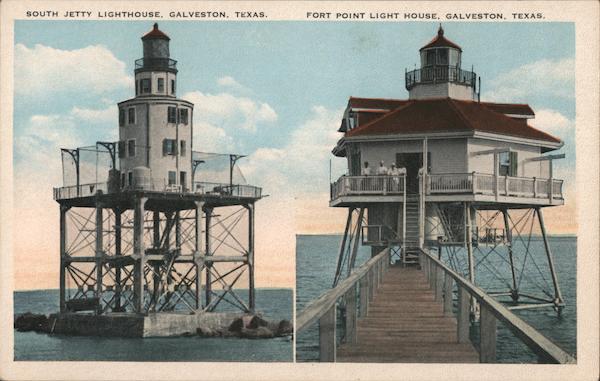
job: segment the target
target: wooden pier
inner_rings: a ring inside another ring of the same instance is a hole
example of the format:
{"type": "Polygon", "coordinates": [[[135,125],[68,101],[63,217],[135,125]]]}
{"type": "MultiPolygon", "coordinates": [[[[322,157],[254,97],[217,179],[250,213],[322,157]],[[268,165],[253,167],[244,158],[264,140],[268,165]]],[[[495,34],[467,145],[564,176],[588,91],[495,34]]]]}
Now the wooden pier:
{"type": "Polygon", "coordinates": [[[444,311],[443,302],[435,299],[435,291],[431,290],[425,274],[414,267],[392,267],[385,273],[381,284],[365,318],[357,322],[357,343],[345,343],[337,349],[337,362],[355,362],[468,363],[479,362],[478,353],[470,342],[460,343],[456,340],[457,324],[452,314],[444,311]]]}
{"type": "Polygon", "coordinates": [[[496,363],[496,337],[498,320],[503,324],[537,356],[540,363],[572,364],[577,361],[492,297],[452,270],[425,250],[420,250],[419,266],[405,268],[390,266],[390,250],[385,249],[358,268],[336,286],[314,301],[298,314],[296,321],[298,334],[318,321],[320,362],[333,362],[471,363],[475,362],[496,363]],[[475,301],[480,307],[481,315],[479,324],[480,338],[478,354],[470,340],[470,309],[475,301]],[[344,306],[343,324],[345,333],[338,348],[336,313],[337,306],[344,306]],[[453,296],[455,287],[457,296],[455,310],[453,296]]]}

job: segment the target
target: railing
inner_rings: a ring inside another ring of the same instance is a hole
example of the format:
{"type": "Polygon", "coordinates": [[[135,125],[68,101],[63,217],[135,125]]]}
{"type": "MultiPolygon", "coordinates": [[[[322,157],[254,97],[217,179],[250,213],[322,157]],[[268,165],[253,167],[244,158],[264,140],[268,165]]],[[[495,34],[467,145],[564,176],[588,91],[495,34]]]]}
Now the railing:
{"type": "Polygon", "coordinates": [[[106,182],[63,187],[53,189],[54,200],[62,200],[80,197],[88,197],[96,195],[100,191],[105,194],[110,193],[116,193],[122,191],[137,190],[176,193],[189,193],[223,197],[254,198],[258,199],[262,197],[262,188],[250,185],[244,185],[236,184],[232,185],[219,183],[201,182],[195,182],[192,189],[185,188],[180,185],[172,184],[162,180],[150,179],[141,184],[136,184],[120,188],[118,187],[114,190],[108,191],[108,185],[106,182]]]}
{"type": "Polygon", "coordinates": [[[431,174],[427,175],[428,182],[427,189],[428,194],[447,194],[464,193],[518,197],[562,199],[562,180],[552,179],[552,190],[549,194],[549,189],[550,179],[520,177],[502,176],[472,172],[473,173],[463,173],[431,174]]]}
{"type": "Polygon", "coordinates": [[[165,69],[176,70],[177,61],[169,58],[140,58],[135,61],[135,70],[144,69],[165,69]]]}
{"type": "Polygon", "coordinates": [[[369,304],[374,298],[375,292],[382,282],[384,272],[388,268],[390,261],[389,249],[385,249],[377,255],[352,272],[349,277],[340,282],[336,287],[328,291],[307,306],[296,317],[297,333],[301,332],[318,321],[319,326],[319,346],[321,362],[336,362],[336,306],[339,299],[344,298],[346,303],[345,326],[345,341],[352,343],[357,342],[357,316],[363,317],[367,315],[369,304]]]}
{"type": "Polygon", "coordinates": [[[195,182],[193,192],[196,193],[208,195],[241,197],[244,198],[261,198],[262,188],[249,185],[242,185],[236,184],[232,185],[219,183],[203,182],[195,182]]]}
{"type": "Polygon", "coordinates": [[[409,90],[418,84],[423,83],[452,82],[470,86],[474,88],[476,83],[476,74],[470,71],[466,71],[454,66],[444,66],[436,65],[413,70],[405,73],[405,81],[406,89],[409,90]]]}
{"type": "Polygon", "coordinates": [[[353,195],[382,195],[403,194],[405,187],[405,175],[391,176],[386,175],[368,176],[348,176],[344,175],[331,185],[330,194],[332,200],[342,196],[353,195]]]}
{"type": "Polygon", "coordinates": [[[398,235],[393,229],[386,225],[362,225],[362,232],[361,236],[363,245],[373,245],[377,244],[380,245],[384,244],[385,245],[390,242],[402,242],[402,238],[398,236],[398,235]]]}
{"type": "Polygon", "coordinates": [[[80,197],[87,197],[95,195],[99,191],[107,194],[107,182],[101,183],[93,183],[70,186],[55,188],[53,190],[53,194],[54,200],[58,200],[75,198],[80,197]]]}
{"type": "Polygon", "coordinates": [[[441,261],[422,249],[420,255],[421,268],[424,272],[432,288],[435,292],[435,300],[443,301],[444,311],[448,315],[452,314],[453,304],[452,292],[454,283],[456,283],[458,294],[457,325],[457,341],[463,343],[469,341],[471,300],[476,300],[480,306],[480,363],[492,363],[496,361],[496,350],[497,320],[502,323],[521,341],[538,356],[538,362],[545,363],[572,364],[576,363],[575,359],[556,345],[485,292],[449,268],[441,261]]]}

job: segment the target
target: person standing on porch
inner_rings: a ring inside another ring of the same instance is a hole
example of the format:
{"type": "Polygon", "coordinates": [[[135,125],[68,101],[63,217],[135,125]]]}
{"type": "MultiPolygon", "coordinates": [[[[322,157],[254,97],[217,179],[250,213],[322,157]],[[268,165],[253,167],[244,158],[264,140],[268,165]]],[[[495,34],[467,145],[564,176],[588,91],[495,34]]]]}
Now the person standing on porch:
{"type": "Polygon", "coordinates": [[[381,162],[380,160],[379,166],[377,170],[377,175],[387,175],[388,173],[388,169],[385,167],[383,159],[381,162]]]}
{"type": "Polygon", "coordinates": [[[371,167],[370,169],[369,164],[366,160],[364,163],[364,167],[362,168],[361,175],[363,176],[367,176],[371,175],[371,167]]]}

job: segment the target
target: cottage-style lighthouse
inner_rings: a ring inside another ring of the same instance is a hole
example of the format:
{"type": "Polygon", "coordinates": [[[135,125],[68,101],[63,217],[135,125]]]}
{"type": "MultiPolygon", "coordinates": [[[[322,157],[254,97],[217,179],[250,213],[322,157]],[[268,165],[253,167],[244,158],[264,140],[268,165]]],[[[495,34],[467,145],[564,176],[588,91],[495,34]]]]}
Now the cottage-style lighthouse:
{"type": "Polygon", "coordinates": [[[243,156],[231,154],[208,154],[193,151],[193,103],[177,98],[177,62],[169,57],[170,38],[155,25],[143,38],[143,57],[135,61],[135,96],[118,104],[119,142],[97,142],[95,146],[62,150],[64,186],[54,189],[54,198],[60,205],[60,312],[55,332],[143,336],[152,335],[170,335],[187,332],[221,305],[227,303],[244,312],[253,312],[255,308],[254,279],[254,205],[261,197],[261,188],[246,184],[235,163],[243,156]],[[240,279],[247,279],[247,298],[238,297],[236,285],[240,279]],[[119,316],[119,320],[104,319],[104,315],[119,316]]]}
{"type": "Polygon", "coordinates": [[[421,248],[438,250],[440,258],[445,259],[472,281],[477,283],[476,268],[485,271],[485,260],[497,255],[502,266],[495,264],[491,271],[503,266],[508,277],[495,284],[494,295],[507,296],[520,308],[548,305],[560,309],[563,302],[544,225],[542,208],[563,205],[562,181],[553,177],[552,161],[565,156],[547,154],[562,147],[562,140],[528,125],[535,113],[528,105],[480,102],[475,72],[463,70],[461,46],[447,39],[441,25],[434,39],[420,49],[420,68],[404,73],[408,99],[350,98],[339,129],[343,135],[333,150],[333,155],[347,158],[348,172],[331,185],[330,206],[348,208],[347,223],[340,251],[335,282],[350,273],[355,261],[358,242],[372,246],[374,254],[387,246],[396,252],[399,264],[407,265],[418,262],[417,252],[421,248]],[[519,246],[531,233],[534,222],[542,238],[543,263],[539,267],[551,286],[540,294],[531,293],[522,281],[524,267],[532,263],[530,244],[519,246]]]}

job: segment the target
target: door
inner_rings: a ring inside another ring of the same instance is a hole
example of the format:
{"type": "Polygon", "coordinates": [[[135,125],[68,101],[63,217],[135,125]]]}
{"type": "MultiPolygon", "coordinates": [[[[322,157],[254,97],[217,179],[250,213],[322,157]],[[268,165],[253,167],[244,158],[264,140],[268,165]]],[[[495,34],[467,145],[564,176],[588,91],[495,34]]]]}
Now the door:
{"type": "Polygon", "coordinates": [[[180,174],[180,185],[182,190],[186,190],[187,189],[186,178],[186,173],[185,171],[181,171],[180,174]]]}
{"type": "MultiPolygon", "coordinates": [[[[407,193],[419,193],[419,176],[418,178],[419,169],[423,166],[422,159],[422,153],[396,153],[396,164],[398,168],[406,168],[406,185],[407,193]]],[[[432,153],[428,152],[428,173],[431,169],[431,154],[432,153]]]]}

